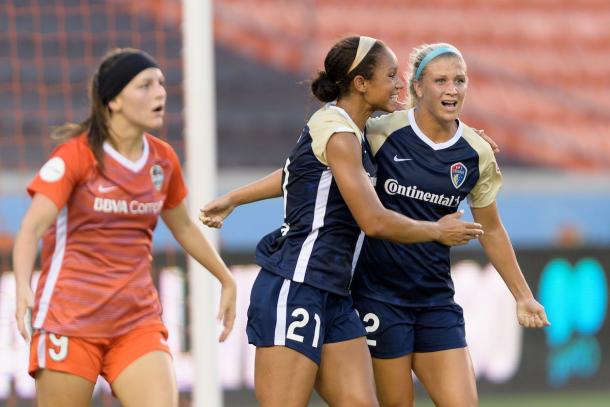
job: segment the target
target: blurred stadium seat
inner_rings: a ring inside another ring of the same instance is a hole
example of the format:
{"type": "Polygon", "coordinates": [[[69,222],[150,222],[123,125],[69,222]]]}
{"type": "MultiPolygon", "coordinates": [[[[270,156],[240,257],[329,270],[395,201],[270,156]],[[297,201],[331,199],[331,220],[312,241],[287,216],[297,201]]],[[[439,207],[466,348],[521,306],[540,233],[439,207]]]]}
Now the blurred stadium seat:
{"type": "MultiPolygon", "coordinates": [[[[318,70],[327,49],[337,38],[356,33],[379,37],[395,49],[405,69],[411,48],[425,42],[451,42],[462,50],[468,63],[471,84],[463,117],[467,123],[486,130],[501,146],[499,161],[505,171],[505,188],[500,200],[502,216],[518,249],[525,249],[527,279],[533,282],[548,259],[557,256],[575,261],[581,258],[600,258],[607,271],[609,262],[607,247],[610,242],[610,183],[606,174],[610,168],[610,52],[610,3],[606,0],[376,0],[213,0],[215,17],[218,160],[221,171],[220,193],[263,174],[268,168],[281,165],[308,116],[319,104],[310,97],[306,83],[300,83],[318,70]],[[576,170],[597,171],[597,176],[579,174],[576,170]],[[569,246],[556,253],[558,242],[569,246]]],[[[28,203],[23,187],[51,150],[50,128],[68,121],[80,121],[88,115],[87,86],[93,70],[105,51],[118,46],[141,47],[156,57],[164,69],[168,91],[167,124],[158,135],[169,141],[184,159],[183,127],[181,0],[26,0],[22,1],[0,0],[0,237],[0,272],[10,270],[9,254],[16,229],[28,203]]],[[[224,254],[232,265],[252,262],[252,247],[260,236],[281,222],[281,201],[270,201],[238,209],[223,229],[224,254]]],[[[185,260],[166,228],[160,225],[155,238],[156,271],[168,266],[184,266],[185,260]]],[[[562,357],[562,353],[548,354],[541,332],[523,359],[537,370],[532,375],[544,381],[544,357],[562,357]]],[[[607,363],[592,380],[578,378],[575,386],[608,389],[607,363]]],[[[538,390],[527,375],[516,378],[516,387],[538,390]]],[[[606,353],[609,333],[606,323],[598,335],[606,353]]],[[[477,253],[471,245],[457,256],[476,257],[477,253]]],[[[17,406],[17,400],[0,398],[1,405],[17,406]]],[[[5,326],[12,322],[12,316],[1,313],[5,326]]],[[[520,405],[560,405],[528,401],[520,405]]],[[[112,405],[108,396],[103,405],[112,405]]]]}
{"type": "Polygon", "coordinates": [[[252,56],[269,65],[309,74],[318,69],[328,46],[336,39],[348,33],[363,33],[381,38],[394,48],[405,65],[411,48],[421,43],[443,41],[453,43],[463,51],[469,66],[471,89],[464,115],[465,120],[488,131],[501,145],[509,163],[520,163],[530,166],[593,170],[610,169],[610,149],[606,140],[610,125],[610,95],[604,91],[610,84],[607,68],[610,64],[610,56],[605,50],[610,39],[607,23],[610,13],[610,3],[594,0],[577,2],[541,0],[533,1],[476,0],[439,2],[384,0],[375,2],[351,1],[347,17],[345,1],[313,1],[291,2],[256,0],[217,0],[216,5],[216,36],[221,44],[244,55],[252,56]]]}

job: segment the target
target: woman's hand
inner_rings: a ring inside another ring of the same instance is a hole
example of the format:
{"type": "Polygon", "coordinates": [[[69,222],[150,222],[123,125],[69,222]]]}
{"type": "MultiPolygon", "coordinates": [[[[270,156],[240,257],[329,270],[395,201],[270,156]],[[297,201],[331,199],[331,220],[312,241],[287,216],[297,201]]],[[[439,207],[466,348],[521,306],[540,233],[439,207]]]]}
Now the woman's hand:
{"type": "Polygon", "coordinates": [[[34,295],[30,287],[23,287],[21,288],[17,288],[16,297],[16,308],[15,317],[18,329],[22,337],[27,341],[31,340],[32,327],[31,316],[31,312],[34,302],[34,295]]]}
{"type": "Polygon", "coordinates": [[[228,195],[225,195],[210,202],[200,209],[199,220],[206,226],[214,228],[222,228],[224,219],[229,216],[235,207],[228,195]]]}
{"type": "Polygon", "coordinates": [[[490,145],[494,153],[499,153],[500,151],[499,147],[495,141],[493,139],[486,135],[485,131],[481,129],[474,129],[474,131],[490,145]]]}
{"type": "Polygon", "coordinates": [[[233,328],[236,315],[236,285],[235,280],[232,278],[226,282],[222,286],[219,310],[217,319],[223,323],[224,328],[219,337],[219,342],[224,342],[231,332],[233,328]]]}
{"type": "Polygon", "coordinates": [[[479,237],[484,234],[482,227],[479,223],[473,223],[460,220],[464,212],[463,210],[459,210],[454,213],[446,215],[437,221],[438,227],[439,225],[440,236],[437,241],[448,246],[462,245],[467,243],[471,240],[479,237]]]}
{"type": "Polygon", "coordinates": [[[551,325],[547,318],[544,307],[537,301],[533,298],[529,298],[527,299],[517,301],[517,317],[520,325],[526,328],[542,328],[551,325]]]}

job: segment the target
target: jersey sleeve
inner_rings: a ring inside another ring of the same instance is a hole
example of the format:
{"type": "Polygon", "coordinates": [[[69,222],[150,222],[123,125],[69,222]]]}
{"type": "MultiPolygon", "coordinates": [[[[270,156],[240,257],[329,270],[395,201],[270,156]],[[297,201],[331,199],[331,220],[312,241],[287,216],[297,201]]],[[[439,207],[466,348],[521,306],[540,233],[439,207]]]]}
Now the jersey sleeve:
{"type": "Polygon", "coordinates": [[[174,150],[168,145],[168,154],[172,167],[171,176],[169,181],[167,195],[164,203],[163,210],[172,209],[178,206],[183,201],[187,194],[188,190],[185,184],[179,159],[174,150]]]}
{"type": "Polygon", "coordinates": [[[322,109],[314,114],[308,123],[311,139],[312,137],[312,149],[317,159],[323,164],[328,166],[328,162],[326,152],[326,147],[328,142],[333,134],[343,132],[354,133],[360,142],[362,142],[362,135],[359,129],[339,113],[336,109],[331,107],[322,109]]]}
{"type": "Polygon", "coordinates": [[[475,186],[468,196],[468,200],[470,207],[477,208],[485,207],[494,202],[502,183],[502,176],[494,155],[490,147],[480,159],[479,166],[480,177],[475,186]]]}
{"type": "Polygon", "coordinates": [[[368,119],[366,123],[366,137],[372,151],[374,157],[392,133],[401,128],[409,125],[409,121],[407,111],[403,110],[368,119]]]}
{"type": "Polygon", "coordinates": [[[52,153],[48,161],[44,164],[30,183],[27,188],[28,193],[32,198],[35,194],[40,193],[53,201],[59,210],[63,208],[67,202],[74,188],[84,176],[84,166],[81,162],[84,157],[90,152],[86,151],[79,151],[84,147],[80,146],[77,139],[72,139],[56,148],[52,153]]]}

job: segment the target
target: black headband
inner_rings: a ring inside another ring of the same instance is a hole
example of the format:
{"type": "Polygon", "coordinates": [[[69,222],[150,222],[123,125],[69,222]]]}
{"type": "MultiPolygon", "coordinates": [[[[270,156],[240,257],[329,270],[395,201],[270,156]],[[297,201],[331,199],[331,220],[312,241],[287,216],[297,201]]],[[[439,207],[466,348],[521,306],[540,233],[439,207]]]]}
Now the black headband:
{"type": "Polygon", "coordinates": [[[150,68],[158,68],[157,63],[149,56],[143,53],[134,52],[122,56],[109,68],[98,73],[96,85],[98,94],[102,102],[105,106],[120,93],[125,86],[137,75],[144,70],[150,68]]]}

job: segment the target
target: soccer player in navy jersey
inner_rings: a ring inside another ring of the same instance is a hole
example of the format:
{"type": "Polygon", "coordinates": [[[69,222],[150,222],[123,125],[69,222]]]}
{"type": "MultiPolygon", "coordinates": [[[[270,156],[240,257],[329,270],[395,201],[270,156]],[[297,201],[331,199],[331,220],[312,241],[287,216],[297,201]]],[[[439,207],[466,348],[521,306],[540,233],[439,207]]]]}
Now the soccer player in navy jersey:
{"type": "MultiPolygon", "coordinates": [[[[409,85],[412,108],[369,120],[367,124],[367,137],[377,165],[377,193],[384,206],[414,219],[432,221],[457,211],[459,203],[467,198],[475,221],[483,226],[484,233],[479,240],[486,254],[515,298],[517,318],[521,326],[540,328],[549,324],[544,309],[534,298],[520,269],[508,235],[503,226],[496,207],[496,196],[501,184],[501,175],[491,147],[458,118],[463,105],[468,83],[466,64],[459,50],[448,44],[434,44],[417,47],[411,55],[409,85]]],[[[478,405],[475,375],[465,338],[464,320],[461,307],[454,302],[454,290],[450,272],[449,247],[437,242],[407,244],[393,243],[367,235],[358,261],[352,286],[352,294],[356,308],[365,321],[369,346],[372,355],[378,398],[382,406],[414,406],[411,370],[415,372],[437,406],[465,407],[478,405]]]]}
{"type": "Polygon", "coordinates": [[[238,189],[202,208],[201,219],[207,226],[220,227],[224,218],[238,205],[277,196],[284,196],[284,224],[262,239],[256,248],[256,261],[262,268],[252,288],[247,327],[249,342],[256,345],[255,384],[257,399],[262,406],[306,406],[314,387],[331,406],[377,406],[370,353],[367,348],[364,327],[354,309],[349,290],[354,262],[363,240],[362,230],[368,235],[404,243],[436,241],[443,245],[463,244],[482,233],[478,224],[460,221],[457,213],[431,221],[415,221],[383,207],[374,190],[375,169],[363,133],[366,121],[375,110],[393,111],[398,107],[398,92],[405,85],[399,75],[396,56],[384,43],[369,37],[348,37],[336,43],[326,56],[324,68],[312,83],[312,93],[325,105],[310,118],[282,169],[259,181],[238,189]]]}

